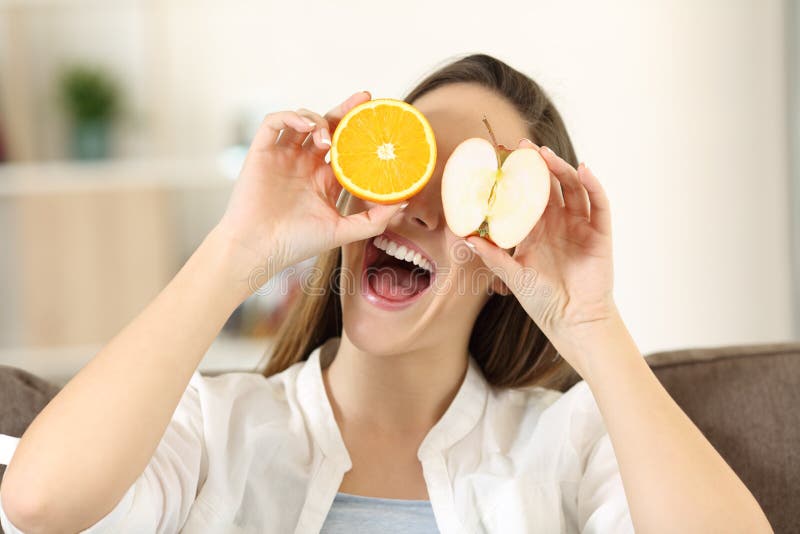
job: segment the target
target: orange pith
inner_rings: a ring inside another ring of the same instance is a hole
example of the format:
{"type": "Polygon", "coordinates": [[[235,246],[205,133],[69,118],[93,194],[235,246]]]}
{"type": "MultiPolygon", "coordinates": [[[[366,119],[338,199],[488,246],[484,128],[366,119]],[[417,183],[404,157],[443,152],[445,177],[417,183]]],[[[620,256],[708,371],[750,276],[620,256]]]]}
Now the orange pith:
{"type": "Polygon", "coordinates": [[[423,115],[414,107],[400,100],[388,99],[375,99],[357,106],[348,112],[339,123],[333,135],[330,157],[332,169],[342,186],[356,196],[372,202],[388,204],[405,200],[420,191],[430,179],[436,163],[436,144],[432,128],[423,115]]]}

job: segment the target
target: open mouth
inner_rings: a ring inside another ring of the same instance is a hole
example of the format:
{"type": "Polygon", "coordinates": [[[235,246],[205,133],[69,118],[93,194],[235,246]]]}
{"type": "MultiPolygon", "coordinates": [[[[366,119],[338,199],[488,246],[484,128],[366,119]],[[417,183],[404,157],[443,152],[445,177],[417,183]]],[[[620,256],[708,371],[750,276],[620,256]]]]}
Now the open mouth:
{"type": "Polygon", "coordinates": [[[387,309],[395,309],[407,306],[419,298],[431,287],[435,270],[432,260],[417,247],[403,238],[394,234],[385,233],[367,241],[365,247],[362,289],[365,297],[374,304],[387,309]]]}

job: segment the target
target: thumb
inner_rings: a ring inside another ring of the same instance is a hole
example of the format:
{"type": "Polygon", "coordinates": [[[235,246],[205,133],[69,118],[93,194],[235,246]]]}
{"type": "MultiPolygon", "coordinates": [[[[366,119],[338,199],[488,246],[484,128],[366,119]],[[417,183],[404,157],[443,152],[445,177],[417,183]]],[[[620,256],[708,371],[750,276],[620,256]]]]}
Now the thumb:
{"type": "Polygon", "coordinates": [[[505,250],[499,247],[485,239],[477,236],[469,236],[464,240],[482,260],[486,266],[490,269],[513,291],[512,282],[521,268],[520,264],[505,250]]]}
{"type": "Polygon", "coordinates": [[[351,242],[366,239],[379,234],[384,231],[392,217],[407,206],[408,202],[386,205],[377,205],[367,210],[354,214],[349,215],[341,218],[338,224],[334,238],[335,242],[334,246],[340,246],[351,242]]]}

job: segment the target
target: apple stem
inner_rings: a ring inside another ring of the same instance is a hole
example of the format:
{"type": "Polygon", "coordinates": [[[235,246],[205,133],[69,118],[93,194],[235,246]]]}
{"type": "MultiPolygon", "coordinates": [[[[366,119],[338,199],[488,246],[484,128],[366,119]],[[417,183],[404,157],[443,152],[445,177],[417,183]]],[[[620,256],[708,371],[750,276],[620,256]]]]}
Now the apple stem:
{"type": "Polygon", "coordinates": [[[497,140],[486,116],[484,115],[482,120],[484,123],[488,131],[494,145],[496,148],[498,145],[497,140]]]}

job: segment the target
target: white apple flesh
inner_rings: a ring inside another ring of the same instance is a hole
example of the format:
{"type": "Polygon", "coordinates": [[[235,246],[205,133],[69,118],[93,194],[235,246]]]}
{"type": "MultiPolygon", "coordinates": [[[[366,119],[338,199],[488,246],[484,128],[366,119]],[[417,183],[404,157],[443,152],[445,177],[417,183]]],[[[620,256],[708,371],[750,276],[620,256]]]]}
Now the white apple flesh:
{"type": "Polygon", "coordinates": [[[511,248],[520,243],[537,223],[548,203],[550,191],[550,178],[548,166],[537,150],[530,148],[520,148],[510,152],[502,146],[496,147],[484,138],[470,138],[458,145],[446,162],[442,179],[442,196],[445,218],[452,232],[461,237],[473,234],[484,234],[500,248],[511,248]],[[503,159],[501,150],[509,154],[503,159]]]}

